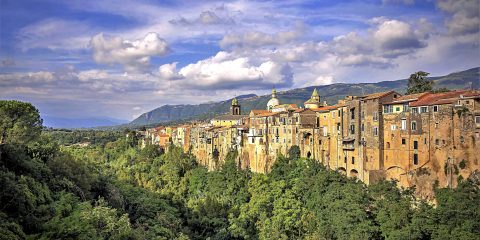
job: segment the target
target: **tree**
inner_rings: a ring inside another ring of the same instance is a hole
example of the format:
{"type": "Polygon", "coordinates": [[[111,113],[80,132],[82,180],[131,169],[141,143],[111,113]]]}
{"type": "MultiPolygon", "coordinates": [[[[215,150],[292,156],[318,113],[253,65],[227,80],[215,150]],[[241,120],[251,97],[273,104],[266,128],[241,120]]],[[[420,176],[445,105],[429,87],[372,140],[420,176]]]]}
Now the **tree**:
{"type": "Polygon", "coordinates": [[[426,77],[430,74],[427,72],[419,71],[415,73],[410,75],[410,77],[408,81],[408,86],[406,94],[413,94],[417,93],[428,92],[433,90],[433,81],[426,79],[426,77]]]}
{"type": "Polygon", "coordinates": [[[300,158],[300,150],[299,146],[295,145],[294,145],[289,149],[288,153],[288,157],[291,159],[296,159],[300,158]]]}
{"type": "Polygon", "coordinates": [[[39,112],[32,104],[13,100],[9,101],[0,101],[0,144],[10,143],[11,144],[26,143],[36,139],[40,135],[42,128],[42,120],[40,117],[39,112]]]}

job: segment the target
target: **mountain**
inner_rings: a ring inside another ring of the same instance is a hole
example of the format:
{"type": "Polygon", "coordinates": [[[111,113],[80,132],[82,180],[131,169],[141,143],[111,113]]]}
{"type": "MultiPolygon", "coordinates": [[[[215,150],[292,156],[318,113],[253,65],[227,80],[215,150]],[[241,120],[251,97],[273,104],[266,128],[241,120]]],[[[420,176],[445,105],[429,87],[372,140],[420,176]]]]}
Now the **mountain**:
{"type": "MultiPolygon", "coordinates": [[[[303,102],[309,99],[314,88],[316,87],[321,97],[321,101],[326,101],[330,104],[335,104],[338,100],[343,98],[348,95],[363,95],[371,93],[393,90],[403,94],[406,90],[408,80],[406,79],[391,81],[385,81],[374,83],[342,83],[293,89],[276,93],[282,103],[294,103],[299,106],[303,106],[303,102]]],[[[150,125],[165,122],[208,119],[216,115],[228,113],[231,99],[224,101],[194,105],[165,105],[143,114],[129,124],[131,126],[150,125]]],[[[480,66],[467,70],[453,73],[443,76],[428,78],[435,82],[434,86],[437,90],[439,88],[456,89],[466,89],[471,88],[476,89],[480,89],[480,66]]],[[[265,109],[267,101],[270,99],[270,95],[259,96],[251,94],[237,97],[242,108],[242,113],[247,114],[252,109],[265,109]]]]}
{"type": "Polygon", "coordinates": [[[91,118],[66,118],[51,116],[42,116],[43,120],[44,126],[55,128],[66,128],[70,129],[75,128],[87,128],[105,126],[111,126],[128,123],[128,121],[126,120],[117,119],[105,117],[91,118]]]}

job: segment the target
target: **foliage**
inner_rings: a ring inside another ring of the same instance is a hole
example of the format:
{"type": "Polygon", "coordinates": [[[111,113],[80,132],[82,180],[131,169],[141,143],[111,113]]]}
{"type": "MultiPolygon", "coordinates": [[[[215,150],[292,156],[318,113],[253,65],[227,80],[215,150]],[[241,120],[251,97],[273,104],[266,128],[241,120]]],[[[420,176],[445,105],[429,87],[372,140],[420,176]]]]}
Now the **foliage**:
{"type": "Polygon", "coordinates": [[[0,101],[0,144],[6,144],[4,143],[14,144],[27,143],[33,140],[39,136],[42,129],[42,119],[40,118],[38,110],[32,104],[11,100],[13,101],[0,101]]]}
{"type": "MultiPolygon", "coordinates": [[[[327,169],[315,160],[299,158],[298,147],[291,147],[288,158],[279,155],[269,174],[256,174],[238,168],[236,151],[230,152],[218,170],[210,171],[198,164],[194,157],[173,146],[163,153],[155,146],[148,145],[141,149],[136,142],[124,135],[109,142],[87,146],[64,144],[49,132],[42,134],[38,132],[33,135],[23,134],[13,137],[0,146],[0,203],[0,239],[480,239],[480,185],[469,180],[461,180],[457,189],[436,189],[436,207],[415,197],[412,189],[398,189],[395,182],[385,181],[368,186],[356,180],[327,169]]],[[[18,132],[18,126],[24,126],[23,132],[36,132],[38,121],[22,120],[22,124],[8,126],[17,130],[5,129],[7,133],[18,132]]],[[[9,112],[22,112],[29,117],[17,116],[17,119],[39,119],[38,111],[23,104],[17,104],[22,110],[9,112]]]]}
{"type": "Polygon", "coordinates": [[[406,94],[412,94],[425,92],[429,92],[433,90],[433,81],[426,79],[426,77],[430,74],[422,71],[418,71],[410,75],[409,79],[408,80],[408,85],[407,89],[406,94]]]}

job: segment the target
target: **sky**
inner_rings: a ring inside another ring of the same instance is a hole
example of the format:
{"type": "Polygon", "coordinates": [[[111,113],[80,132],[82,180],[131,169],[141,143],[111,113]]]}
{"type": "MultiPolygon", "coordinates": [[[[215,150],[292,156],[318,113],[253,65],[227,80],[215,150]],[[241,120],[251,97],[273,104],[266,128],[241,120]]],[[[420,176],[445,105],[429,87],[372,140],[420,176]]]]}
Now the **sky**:
{"type": "Polygon", "coordinates": [[[479,0],[433,0],[427,1],[407,0],[359,1],[186,1],[112,0],[100,1],[76,0],[62,1],[0,0],[0,99],[13,99],[31,102],[40,110],[42,116],[74,118],[104,117],[131,120],[143,113],[166,104],[195,104],[226,99],[248,93],[267,94],[273,86],[280,90],[307,86],[337,83],[375,82],[408,78],[411,73],[421,70],[436,76],[480,66],[479,0]]]}

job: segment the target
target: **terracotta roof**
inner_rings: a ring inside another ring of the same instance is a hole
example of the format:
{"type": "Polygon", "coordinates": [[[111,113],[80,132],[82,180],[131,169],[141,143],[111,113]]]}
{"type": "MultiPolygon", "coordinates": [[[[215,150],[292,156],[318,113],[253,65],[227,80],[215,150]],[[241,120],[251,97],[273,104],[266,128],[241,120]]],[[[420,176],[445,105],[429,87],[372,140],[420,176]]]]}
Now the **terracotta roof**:
{"type": "Polygon", "coordinates": [[[390,102],[386,103],[383,104],[390,104],[401,103],[414,101],[426,94],[428,94],[428,92],[423,92],[425,93],[420,93],[407,95],[401,96],[394,99],[390,102]]]}
{"type": "Polygon", "coordinates": [[[219,115],[221,116],[217,116],[213,118],[211,119],[213,120],[238,120],[242,118],[247,117],[246,115],[219,115]]]}
{"type": "Polygon", "coordinates": [[[439,104],[447,104],[452,103],[459,99],[461,95],[465,97],[469,97],[480,96],[480,92],[476,90],[458,90],[449,92],[441,93],[429,93],[422,96],[416,101],[410,104],[410,106],[414,107],[419,106],[434,105],[439,104]]]}
{"type": "Polygon", "coordinates": [[[251,114],[252,112],[254,116],[258,115],[259,114],[268,113],[271,111],[265,110],[251,110],[251,114]]]}
{"type": "Polygon", "coordinates": [[[255,117],[267,117],[276,115],[281,113],[283,112],[266,112],[268,113],[264,113],[253,116],[255,117]]]}
{"type": "Polygon", "coordinates": [[[342,107],[345,105],[336,104],[338,105],[326,106],[318,108],[312,108],[311,110],[315,111],[316,112],[328,111],[331,110],[336,109],[340,107],[342,107]]]}
{"type": "Polygon", "coordinates": [[[392,93],[397,93],[394,91],[388,91],[386,92],[381,92],[369,94],[362,97],[364,101],[365,100],[368,100],[380,98],[392,93]]]}

